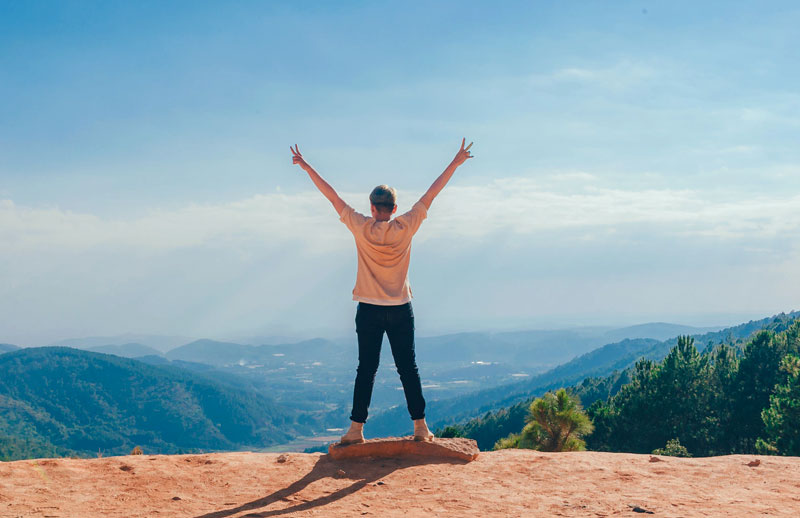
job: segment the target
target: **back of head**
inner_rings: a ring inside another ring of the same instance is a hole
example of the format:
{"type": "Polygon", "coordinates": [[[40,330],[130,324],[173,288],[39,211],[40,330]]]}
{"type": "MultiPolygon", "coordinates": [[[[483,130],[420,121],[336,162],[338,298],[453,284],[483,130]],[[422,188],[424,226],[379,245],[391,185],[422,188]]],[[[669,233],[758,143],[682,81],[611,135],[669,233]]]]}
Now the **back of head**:
{"type": "Polygon", "coordinates": [[[380,185],[375,187],[369,196],[371,204],[375,206],[378,211],[385,212],[392,212],[396,204],[396,190],[393,188],[386,185],[380,185]]]}

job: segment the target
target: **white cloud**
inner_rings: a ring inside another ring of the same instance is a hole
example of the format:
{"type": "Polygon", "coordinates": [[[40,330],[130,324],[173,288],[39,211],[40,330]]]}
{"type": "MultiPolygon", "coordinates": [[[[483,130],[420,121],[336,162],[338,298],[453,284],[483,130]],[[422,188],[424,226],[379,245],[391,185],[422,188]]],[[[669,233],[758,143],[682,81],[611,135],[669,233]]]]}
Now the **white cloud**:
{"type": "MultiPolygon", "coordinates": [[[[800,195],[727,199],[713,198],[699,191],[663,189],[630,190],[597,186],[592,175],[579,172],[566,172],[535,179],[517,177],[498,179],[482,185],[451,185],[436,199],[420,239],[433,239],[449,236],[469,239],[498,233],[529,234],[559,230],[649,228],[655,233],[723,239],[747,239],[756,241],[775,236],[800,236],[800,195]]],[[[201,246],[223,247],[291,243],[304,249],[321,250],[351,246],[332,207],[318,193],[309,191],[295,194],[271,193],[223,204],[190,205],[174,210],[154,210],[145,216],[128,220],[110,219],[53,208],[20,207],[9,200],[0,200],[0,237],[7,252],[13,254],[32,249],[86,250],[99,247],[126,248],[155,251],[201,246]]],[[[401,210],[407,209],[420,193],[400,192],[401,210]]],[[[364,196],[350,193],[342,196],[352,202],[364,196]]]]}
{"type": "Polygon", "coordinates": [[[327,243],[331,237],[321,229],[337,216],[327,202],[321,203],[317,193],[306,192],[292,195],[285,195],[280,193],[261,195],[230,203],[201,205],[195,204],[173,210],[154,210],[145,216],[129,220],[104,219],[90,214],[82,214],[56,208],[36,208],[17,206],[10,200],[0,200],[0,239],[13,248],[22,249],[41,247],[64,247],[68,249],[82,249],[100,246],[128,247],[157,250],[219,244],[226,245],[244,242],[263,241],[290,241],[327,243]]]}
{"type": "MultiPolygon", "coordinates": [[[[580,172],[557,172],[533,178],[503,178],[480,185],[450,185],[435,202],[417,238],[411,280],[431,316],[427,327],[461,318],[483,326],[512,313],[523,319],[533,316],[598,312],[632,311],[631,300],[648,300],[654,314],[684,308],[678,295],[650,297],[653,293],[665,294],[664,286],[695,287],[697,308],[717,302],[722,310],[741,310],[741,293],[752,289],[762,307],[784,306],[795,297],[791,282],[799,276],[800,196],[727,198],[691,190],[607,188],[580,172]],[[616,289],[614,298],[601,290],[616,289]]],[[[308,317],[312,313],[315,326],[348,330],[352,306],[348,298],[356,270],[352,239],[328,202],[315,191],[294,194],[268,193],[230,203],[196,204],[172,210],[157,210],[136,218],[116,219],[58,209],[19,206],[9,200],[0,201],[0,283],[5,289],[0,304],[0,341],[43,342],[72,335],[111,334],[127,331],[215,336],[261,328],[310,331],[308,317]]],[[[402,210],[408,208],[420,193],[399,192],[402,210]]],[[[365,200],[364,194],[343,193],[347,201],[365,200]]]]}
{"type": "Polygon", "coordinates": [[[464,235],[483,235],[506,230],[518,234],[528,234],[556,230],[612,228],[622,230],[627,227],[648,228],[655,234],[699,236],[727,239],[733,238],[758,240],[779,235],[797,237],[800,233],[800,195],[766,198],[711,199],[696,191],[663,189],[631,190],[605,188],[581,182],[573,186],[571,191],[547,189],[542,183],[529,179],[512,178],[495,181],[481,186],[450,188],[436,204],[441,203],[442,217],[431,218],[431,234],[454,232],[464,235]]]}
{"type": "Polygon", "coordinates": [[[589,173],[582,171],[566,171],[550,174],[547,179],[554,182],[561,182],[574,184],[598,182],[598,177],[594,174],[589,173]]]}
{"type": "Polygon", "coordinates": [[[640,85],[657,78],[665,73],[647,64],[625,60],[604,66],[590,67],[580,67],[568,66],[545,73],[533,74],[528,77],[528,82],[534,86],[554,86],[568,84],[582,84],[588,86],[613,90],[621,90],[640,85]]]}
{"type": "Polygon", "coordinates": [[[769,105],[744,107],[736,109],[730,110],[730,119],[740,122],[756,125],[783,126],[794,128],[800,126],[800,117],[798,117],[798,110],[800,102],[797,98],[791,98],[780,97],[772,101],[769,105]]]}
{"type": "Polygon", "coordinates": [[[762,152],[764,150],[761,146],[742,144],[730,145],[711,147],[699,147],[692,149],[693,152],[702,155],[708,155],[712,156],[717,155],[732,155],[736,156],[751,155],[762,152]]]}

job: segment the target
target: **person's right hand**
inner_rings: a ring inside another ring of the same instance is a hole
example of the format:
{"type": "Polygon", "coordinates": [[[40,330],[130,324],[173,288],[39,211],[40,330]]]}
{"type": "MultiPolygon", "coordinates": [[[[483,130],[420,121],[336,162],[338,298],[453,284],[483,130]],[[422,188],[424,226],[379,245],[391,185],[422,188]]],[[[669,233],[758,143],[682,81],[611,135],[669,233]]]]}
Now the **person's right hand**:
{"type": "Polygon", "coordinates": [[[295,148],[293,149],[290,144],[290,149],[293,154],[292,160],[293,158],[293,164],[298,164],[305,169],[308,165],[299,151],[297,144],[295,144],[295,148]]]}
{"type": "Polygon", "coordinates": [[[460,150],[458,152],[453,160],[453,165],[459,166],[465,162],[469,158],[473,158],[469,151],[470,147],[474,144],[472,142],[465,147],[465,138],[463,138],[460,150]]]}

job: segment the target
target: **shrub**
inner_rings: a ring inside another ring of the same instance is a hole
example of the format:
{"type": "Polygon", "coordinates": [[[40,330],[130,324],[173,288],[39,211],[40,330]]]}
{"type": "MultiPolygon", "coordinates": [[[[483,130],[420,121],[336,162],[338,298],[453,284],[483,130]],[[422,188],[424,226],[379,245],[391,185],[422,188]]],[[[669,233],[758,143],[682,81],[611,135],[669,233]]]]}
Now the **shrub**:
{"type": "Polygon", "coordinates": [[[442,438],[453,438],[464,437],[464,435],[458,427],[450,425],[452,426],[447,426],[442,430],[436,433],[436,436],[442,438]]]}
{"type": "Polygon", "coordinates": [[[681,445],[678,438],[668,440],[664,448],[654,449],[651,454],[657,455],[679,457],[690,457],[692,456],[685,447],[681,445]]]}
{"type": "Polygon", "coordinates": [[[495,449],[514,448],[520,448],[554,452],[567,451],[579,451],[585,449],[585,442],[581,439],[593,430],[592,422],[585,413],[582,408],[578,397],[569,393],[563,388],[553,392],[548,392],[543,397],[535,399],[530,405],[527,419],[528,423],[519,434],[512,434],[504,439],[499,440],[495,445],[495,449]]]}
{"type": "Polygon", "coordinates": [[[510,434],[508,437],[500,439],[496,442],[493,448],[495,450],[514,448],[519,448],[520,434],[510,434]]]}

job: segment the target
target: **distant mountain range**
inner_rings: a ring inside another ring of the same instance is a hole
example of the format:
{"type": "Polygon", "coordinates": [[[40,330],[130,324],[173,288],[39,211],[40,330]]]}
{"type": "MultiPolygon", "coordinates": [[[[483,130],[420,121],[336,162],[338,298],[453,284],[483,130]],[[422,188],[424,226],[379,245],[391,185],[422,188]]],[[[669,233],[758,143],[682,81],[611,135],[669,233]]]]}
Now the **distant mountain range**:
{"type": "MultiPolygon", "coordinates": [[[[60,347],[21,348],[0,344],[0,459],[4,452],[47,451],[55,453],[126,453],[137,444],[150,452],[171,453],[185,451],[261,448],[289,441],[293,436],[320,433],[328,426],[341,426],[346,419],[357,357],[355,344],[318,339],[280,345],[250,345],[199,339],[167,349],[164,342],[112,340],[105,337],[63,341],[88,350],[60,347]]],[[[589,376],[601,376],[628,366],[641,356],[657,358],[669,350],[677,334],[695,334],[698,343],[735,340],[771,323],[770,318],[719,331],[657,322],[624,328],[584,328],[488,333],[464,333],[418,338],[417,349],[428,400],[428,422],[435,427],[464,420],[560,386],[570,386],[589,376]],[[441,394],[462,396],[440,398],[441,394]]],[[[379,372],[373,401],[376,410],[366,429],[369,436],[408,433],[409,420],[395,371],[385,365],[379,372]],[[380,413],[380,405],[398,404],[396,408],[380,413]]],[[[124,335],[131,339],[147,335],[124,335]]]]}
{"type": "Polygon", "coordinates": [[[111,344],[86,348],[90,351],[107,354],[111,354],[122,357],[133,358],[151,355],[161,355],[161,352],[149,346],[138,343],[127,343],[125,344],[111,344]]]}
{"type": "MultiPolygon", "coordinates": [[[[330,413],[330,422],[337,422],[336,415],[346,415],[352,394],[352,381],[357,359],[356,339],[337,341],[318,339],[282,344],[254,345],[205,339],[190,341],[164,352],[150,344],[161,345],[177,338],[129,335],[66,340],[59,342],[83,349],[137,359],[149,364],[174,366],[230,380],[234,376],[243,377],[259,391],[301,411],[330,413]],[[144,342],[126,342],[122,339],[141,338],[144,342]],[[113,343],[97,343],[114,339],[113,343]]],[[[620,337],[661,339],[679,334],[701,332],[701,328],[664,323],[651,323],[623,328],[588,327],[554,330],[535,330],[508,332],[472,332],[417,338],[417,357],[428,397],[433,400],[453,397],[535,376],[620,337]]],[[[397,375],[391,367],[392,360],[388,347],[384,347],[382,358],[383,368],[379,369],[373,396],[373,411],[377,413],[397,403],[399,399],[397,375]]]]}
{"type": "Polygon", "coordinates": [[[417,339],[418,348],[421,362],[445,363],[485,361],[498,362],[516,366],[528,366],[551,367],[562,363],[602,345],[624,339],[647,338],[662,340],[684,334],[696,334],[720,328],[702,328],[664,323],[649,323],[625,328],[600,328],[592,327],[557,330],[535,330],[491,333],[479,332],[452,334],[434,337],[422,337],[417,339]]]}
{"type": "Polygon", "coordinates": [[[12,351],[19,349],[19,347],[11,344],[0,343],[0,354],[7,352],[12,351]]]}
{"type": "Polygon", "coordinates": [[[156,349],[159,353],[163,353],[193,340],[193,338],[182,336],[157,335],[145,334],[126,333],[121,335],[111,336],[103,336],[76,338],[70,338],[51,343],[50,346],[56,346],[71,347],[85,350],[111,345],[139,344],[156,349]]]}
{"type": "Polygon", "coordinates": [[[311,428],[309,422],[301,423],[297,411],[282,406],[254,390],[171,366],[156,366],[111,355],[60,347],[23,348],[0,355],[0,444],[4,436],[17,440],[28,439],[66,451],[85,453],[126,454],[137,444],[150,453],[166,453],[263,447],[288,441],[297,433],[308,433],[311,428]]]}
{"type": "MultiPolygon", "coordinates": [[[[316,339],[287,344],[253,345],[202,339],[172,349],[160,357],[152,353],[142,357],[132,345],[106,348],[105,352],[134,357],[153,364],[169,364],[195,371],[209,372],[203,365],[213,366],[218,372],[208,375],[234,375],[246,378],[261,392],[276,398],[279,402],[307,412],[325,413],[332,426],[343,426],[352,396],[352,385],[357,356],[355,340],[344,342],[316,339]]],[[[692,327],[659,323],[624,328],[579,328],[563,330],[539,330],[492,333],[483,331],[417,338],[417,356],[428,396],[432,399],[448,398],[495,386],[506,384],[538,374],[608,342],[608,337],[646,335],[660,337],[699,330],[692,327]]],[[[388,345],[383,350],[383,368],[379,369],[372,401],[375,414],[402,400],[388,345]]]]}
{"type": "MultiPolygon", "coordinates": [[[[694,334],[720,329],[716,328],[704,328],[657,322],[619,328],[607,327],[582,327],[548,330],[529,330],[506,332],[471,332],[422,337],[417,337],[418,347],[430,348],[431,360],[437,361],[440,356],[450,357],[450,345],[458,345],[469,361],[481,360],[485,352],[499,347],[507,358],[513,359],[519,348],[525,349],[538,348],[537,355],[545,352],[547,362],[560,362],[570,358],[562,359],[564,355],[581,354],[598,346],[628,338],[650,338],[662,340],[682,334],[694,334]]],[[[264,353],[271,347],[289,348],[295,345],[322,345],[314,340],[295,342],[275,336],[263,337],[261,343],[255,342],[256,337],[240,342],[221,341],[205,339],[196,340],[186,337],[126,333],[121,335],[63,339],[53,343],[49,346],[63,346],[131,357],[158,354],[165,354],[172,359],[201,362],[215,365],[238,360],[233,358],[238,353],[245,357],[259,357],[260,353],[254,353],[249,347],[261,347],[264,353]],[[217,351],[225,352],[216,358],[217,351]]],[[[354,334],[351,340],[323,340],[328,344],[355,343],[354,334]]]]}

